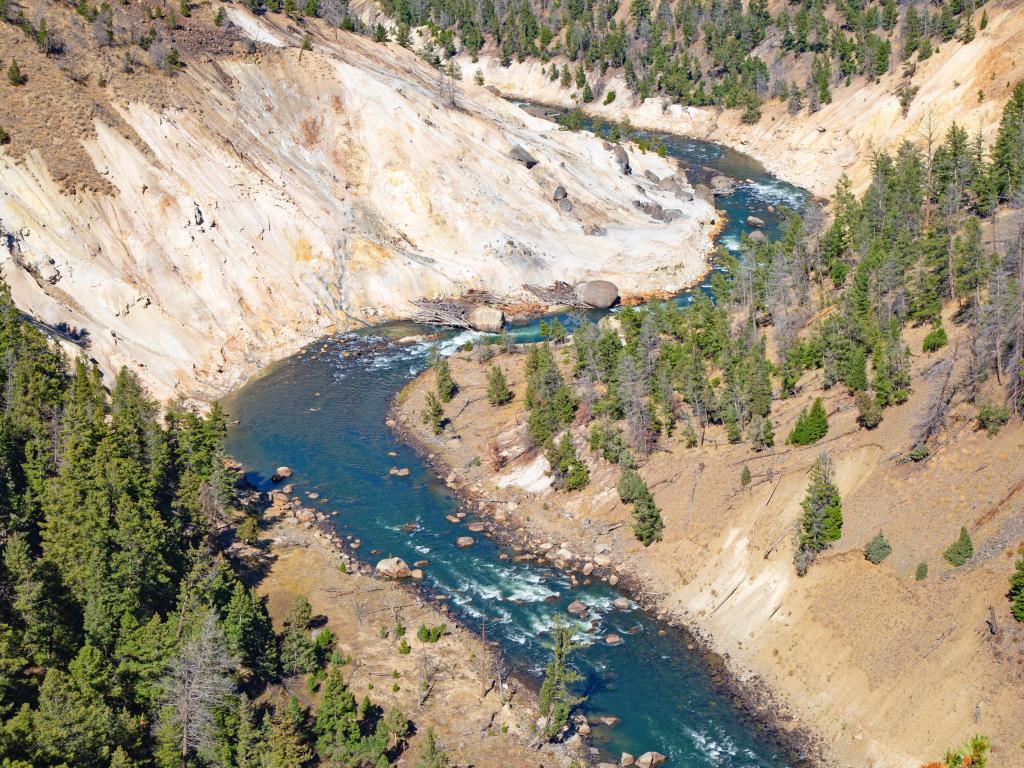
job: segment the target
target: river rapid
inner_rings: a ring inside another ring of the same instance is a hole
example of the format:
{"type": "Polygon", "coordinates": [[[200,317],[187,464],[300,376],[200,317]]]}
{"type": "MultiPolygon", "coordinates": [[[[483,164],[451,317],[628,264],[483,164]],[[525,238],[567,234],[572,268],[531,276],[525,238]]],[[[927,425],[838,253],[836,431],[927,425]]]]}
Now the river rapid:
{"type": "MultiPolygon", "coordinates": [[[[565,614],[569,602],[581,599],[591,610],[577,637],[582,646],[572,660],[585,679],[578,687],[594,727],[591,740],[605,758],[616,761],[622,751],[638,754],[652,749],[668,755],[670,767],[783,768],[795,761],[755,723],[744,717],[711,668],[680,631],[660,623],[634,605],[626,611],[612,607],[618,592],[603,582],[575,588],[563,573],[541,565],[500,560],[501,546],[479,535],[475,546],[460,550],[453,542],[466,529],[445,519],[462,508],[460,500],[437,478],[412,448],[400,442],[384,423],[394,394],[425,367],[430,343],[380,344],[381,338],[393,340],[439,330],[409,323],[393,323],[367,332],[328,338],[273,366],[224,402],[232,420],[228,441],[229,452],[246,466],[249,480],[266,489],[273,468],[284,463],[293,468],[297,493],[318,492],[339,533],[362,540],[360,553],[371,562],[392,554],[408,561],[429,560],[423,588],[445,597],[459,621],[497,643],[505,657],[521,674],[539,681],[548,656],[548,631],[556,614],[565,614]],[[610,646],[599,640],[611,631],[623,637],[622,645],[610,646]],[[622,721],[611,728],[595,720],[602,715],[616,715],[622,721]],[[389,476],[391,467],[409,467],[408,477],[389,476]]],[[[736,252],[749,214],[764,219],[769,238],[779,231],[782,207],[803,208],[808,194],[767,174],[756,161],[732,150],[706,142],[653,133],[685,167],[692,183],[704,183],[717,172],[737,180],[735,191],[715,202],[729,217],[717,243],[736,252]]],[[[535,322],[511,330],[519,342],[537,341],[539,328],[535,322]]],[[[475,334],[444,333],[441,349],[452,351],[475,334]]],[[[676,299],[681,305],[693,300],[689,291],[676,299]]]]}

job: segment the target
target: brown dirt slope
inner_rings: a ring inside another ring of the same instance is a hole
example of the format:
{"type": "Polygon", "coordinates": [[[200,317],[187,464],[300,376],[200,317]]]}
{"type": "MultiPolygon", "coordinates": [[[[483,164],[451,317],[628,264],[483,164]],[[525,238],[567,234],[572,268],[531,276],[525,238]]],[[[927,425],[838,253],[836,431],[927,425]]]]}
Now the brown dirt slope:
{"type": "MultiPolygon", "coordinates": [[[[756,675],[766,681],[798,725],[818,733],[840,765],[915,768],[978,731],[992,738],[994,766],[1024,766],[1024,627],[1011,619],[1006,592],[1014,558],[1024,545],[1024,426],[1013,422],[992,439],[974,428],[973,406],[956,407],[932,457],[920,463],[903,461],[919,414],[935,383],[935,363],[953,353],[954,345],[931,355],[913,355],[914,393],[907,404],[887,410],[882,424],[874,432],[858,429],[852,397],[836,388],[822,393],[817,375],[808,376],[800,395],[773,407],[778,447],[756,455],[748,445],[731,445],[713,428],[702,448],[686,449],[677,437],[667,439],[641,470],[664,514],[665,540],[646,549],[630,535],[630,515],[614,490],[619,470],[586,450],[585,429],[575,428],[576,444],[591,469],[591,484],[582,492],[567,494],[549,488],[536,452],[521,454],[524,430],[522,356],[499,357],[518,395],[510,405],[496,409],[486,403],[485,367],[461,354],[451,366],[461,391],[446,410],[452,422],[440,439],[424,433],[418,414],[433,377],[427,372],[405,390],[400,411],[406,427],[416,430],[453,469],[449,483],[481,498],[544,541],[565,542],[586,560],[608,549],[616,571],[632,576],[661,606],[706,635],[740,676],[756,675]],[[794,535],[809,468],[822,450],[835,461],[845,520],[842,539],[799,579],[793,567],[794,535]],[[830,415],[829,434],[817,445],[797,449],[782,445],[800,409],[821,393],[830,415]],[[964,568],[952,569],[941,556],[963,525],[972,533],[976,555],[964,568]],[[892,555],[878,567],[864,560],[862,547],[881,529],[893,547],[892,555]],[[928,563],[929,578],[917,582],[914,571],[920,562],[928,563]],[[498,451],[508,463],[498,472],[489,459],[498,451]],[[743,464],[750,466],[753,483],[740,486],[743,464]],[[516,501],[515,512],[507,514],[505,501],[516,501]]],[[[923,330],[907,333],[911,350],[919,352],[923,330]]]]}

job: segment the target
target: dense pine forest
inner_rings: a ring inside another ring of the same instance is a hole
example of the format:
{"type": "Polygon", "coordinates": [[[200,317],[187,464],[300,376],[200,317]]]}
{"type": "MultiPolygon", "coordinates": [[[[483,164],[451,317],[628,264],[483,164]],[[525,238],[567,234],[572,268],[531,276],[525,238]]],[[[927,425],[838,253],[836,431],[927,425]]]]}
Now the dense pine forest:
{"type": "MultiPolygon", "coordinates": [[[[263,601],[241,582],[221,550],[228,527],[255,528],[255,518],[239,506],[234,472],[224,454],[225,418],[216,406],[205,416],[177,402],[162,412],[129,370],[120,370],[108,392],[96,366],[82,357],[70,363],[60,349],[19,315],[5,283],[0,283],[0,761],[5,768],[64,766],[79,768],[226,766],[238,768],[294,768],[320,760],[339,766],[387,766],[410,728],[405,716],[395,709],[384,712],[366,699],[360,705],[346,686],[330,629],[312,636],[309,602],[300,596],[280,635],[275,633],[263,601]],[[315,717],[294,698],[272,693],[272,683],[305,674],[323,691],[315,717]]],[[[431,760],[447,759],[431,742],[431,760]]]]}
{"type": "MultiPolygon", "coordinates": [[[[773,15],[766,0],[663,1],[641,0],[544,0],[509,2],[498,0],[383,0],[382,7],[398,26],[392,35],[383,26],[367,29],[347,15],[339,23],[411,47],[410,29],[424,27],[429,31],[418,50],[435,65],[463,50],[475,58],[480,51],[497,52],[504,65],[532,58],[546,62],[562,56],[570,63],[547,67],[549,78],[577,91],[582,102],[615,99],[614,91],[602,92],[597,83],[609,70],[622,71],[630,88],[641,100],[658,94],[683,105],[743,108],[745,122],[758,122],[762,103],[772,99],[786,102],[791,112],[814,111],[832,100],[832,87],[860,78],[870,82],[893,70],[911,78],[917,62],[926,60],[942,46],[968,44],[989,21],[983,4],[967,0],[945,0],[939,3],[897,4],[895,0],[803,1],[786,3],[773,15]],[[770,37],[778,42],[780,53],[795,58],[767,57],[760,46],[770,37]]],[[[906,107],[916,94],[908,84],[900,93],[906,107]]],[[[282,8],[254,0],[256,10],[282,8]]],[[[306,7],[308,13],[321,13],[315,0],[306,7]]],[[[326,16],[337,15],[324,4],[326,16]]]]}

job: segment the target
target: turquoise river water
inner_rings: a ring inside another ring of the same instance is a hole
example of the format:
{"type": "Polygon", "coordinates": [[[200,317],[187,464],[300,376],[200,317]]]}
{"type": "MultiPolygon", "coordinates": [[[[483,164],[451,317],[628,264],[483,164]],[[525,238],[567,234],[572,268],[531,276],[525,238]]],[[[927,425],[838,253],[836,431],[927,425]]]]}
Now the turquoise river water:
{"type": "MultiPolygon", "coordinates": [[[[251,482],[269,488],[269,474],[281,463],[292,467],[297,491],[316,491],[330,501],[322,508],[341,512],[334,520],[339,532],[362,539],[362,553],[376,550],[408,560],[430,559],[423,588],[446,596],[458,619],[477,632],[485,621],[487,636],[522,673],[539,681],[547,656],[547,631],[554,615],[578,598],[589,606],[598,631],[579,635],[584,646],[573,659],[585,679],[578,689],[588,697],[582,708],[590,715],[614,714],[622,719],[616,727],[595,727],[591,740],[607,759],[656,749],[670,757],[670,767],[780,768],[798,762],[737,708],[696,651],[688,650],[682,634],[638,609],[616,611],[611,602],[620,594],[603,582],[576,588],[556,569],[499,560],[501,546],[481,536],[472,548],[456,549],[454,539],[463,531],[446,520],[461,504],[411,448],[399,442],[385,424],[389,402],[400,388],[425,367],[429,345],[381,345],[379,340],[437,331],[407,322],[327,339],[274,366],[231,397],[225,404],[233,420],[228,443],[229,452],[246,466],[251,482]],[[593,640],[611,631],[620,634],[625,642],[614,647],[593,640]],[[392,466],[409,467],[409,478],[388,476],[392,466]],[[342,352],[360,347],[373,351],[344,358],[342,352]]],[[[754,160],[715,144],[659,134],[695,184],[721,172],[739,181],[734,193],[716,200],[730,220],[717,242],[736,251],[749,213],[764,219],[768,236],[778,233],[781,205],[799,209],[807,202],[806,193],[767,174],[754,160]]],[[[537,322],[511,330],[519,341],[537,340],[537,322]]],[[[442,346],[451,351],[469,335],[448,333],[442,346]]],[[[678,297],[680,304],[692,300],[689,292],[678,297]]]]}

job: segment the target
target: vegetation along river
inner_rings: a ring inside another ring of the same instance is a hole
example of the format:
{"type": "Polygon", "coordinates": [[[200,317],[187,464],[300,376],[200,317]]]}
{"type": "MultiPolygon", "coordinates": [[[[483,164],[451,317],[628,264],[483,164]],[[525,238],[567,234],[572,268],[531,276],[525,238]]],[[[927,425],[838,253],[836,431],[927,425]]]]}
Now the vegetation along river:
{"type": "MultiPolygon", "coordinates": [[[[672,767],[777,768],[790,761],[777,745],[738,713],[731,698],[720,691],[701,655],[687,648],[679,633],[638,609],[620,611],[611,606],[618,593],[604,582],[575,588],[561,572],[541,565],[500,561],[500,545],[479,536],[476,546],[460,550],[453,542],[464,530],[445,520],[460,503],[409,446],[399,443],[385,424],[390,400],[405,383],[425,367],[429,344],[380,346],[379,340],[437,331],[405,322],[325,340],[276,365],[238,392],[225,404],[233,420],[228,450],[248,468],[250,481],[267,488],[273,468],[284,463],[293,468],[297,492],[314,491],[330,500],[324,509],[341,511],[334,521],[340,533],[361,538],[363,554],[376,550],[412,561],[429,558],[424,585],[428,590],[445,595],[458,618],[477,632],[485,620],[488,639],[497,641],[506,658],[522,672],[539,680],[549,654],[547,631],[555,614],[564,614],[570,601],[582,599],[599,625],[596,633],[579,636],[584,646],[572,659],[584,677],[585,711],[592,716],[611,714],[622,718],[614,728],[595,724],[593,744],[615,761],[623,750],[636,754],[653,749],[668,755],[672,767]],[[623,644],[611,647],[593,640],[612,631],[622,636],[623,644]],[[360,356],[343,356],[342,352],[361,345],[374,350],[360,356]],[[410,468],[409,477],[388,476],[393,466],[410,468]]],[[[692,183],[705,182],[717,172],[738,180],[734,191],[716,202],[730,217],[717,242],[736,252],[749,214],[764,219],[769,238],[778,233],[782,207],[802,208],[807,193],[768,175],[759,164],[742,154],[705,142],[655,133],[686,168],[692,183]]],[[[537,322],[511,330],[518,342],[537,341],[537,322]]],[[[441,349],[453,350],[470,335],[446,333],[441,349]]],[[[682,304],[693,298],[687,292],[676,299],[682,304]]]]}

